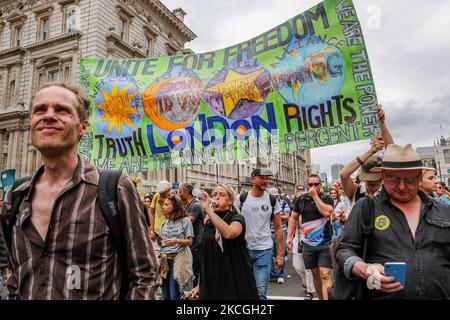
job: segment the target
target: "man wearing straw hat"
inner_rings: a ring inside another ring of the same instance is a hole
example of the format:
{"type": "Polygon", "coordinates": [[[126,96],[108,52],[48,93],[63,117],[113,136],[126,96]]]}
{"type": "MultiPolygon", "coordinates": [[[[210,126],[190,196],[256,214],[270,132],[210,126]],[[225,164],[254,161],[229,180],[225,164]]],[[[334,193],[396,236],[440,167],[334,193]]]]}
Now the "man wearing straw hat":
{"type": "Polygon", "coordinates": [[[342,235],[342,239],[337,250],[337,260],[348,279],[357,278],[368,279],[368,286],[375,289],[368,292],[367,298],[372,299],[450,299],[450,210],[448,206],[430,200],[419,188],[423,166],[419,155],[410,144],[403,146],[391,144],[386,149],[381,166],[371,170],[380,172],[384,184],[380,194],[374,197],[373,208],[373,230],[368,239],[367,252],[365,262],[361,258],[363,233],[362,226],[362,211],[364,201],[356,202],[342,235]],[[406,274],[404,286],[392,276],[385,276],[384,262],[402,262],[406,264],[406,274]]]}

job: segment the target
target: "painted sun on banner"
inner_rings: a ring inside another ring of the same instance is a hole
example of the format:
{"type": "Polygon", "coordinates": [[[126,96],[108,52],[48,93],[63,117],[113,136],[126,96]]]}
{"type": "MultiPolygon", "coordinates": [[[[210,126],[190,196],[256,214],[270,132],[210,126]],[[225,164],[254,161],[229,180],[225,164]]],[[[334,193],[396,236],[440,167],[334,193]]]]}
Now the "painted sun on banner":
{"type": "Polygon", "coordinates": [[[342,0],[327,0],[263,34],[240,44],[216,51],[198,54],[142,59],[81,59],[81,83],[92,99],[90,126],[79,145],[79,154],[101,167],[132,172],[157,170],[197,164],[222,163],[245,158],[291,152],[305,148],[313,148],[372,138],[380,134],[380,125],[377,118],[377,99],[368,57],[361,28],[352,1],[342,0]]]}

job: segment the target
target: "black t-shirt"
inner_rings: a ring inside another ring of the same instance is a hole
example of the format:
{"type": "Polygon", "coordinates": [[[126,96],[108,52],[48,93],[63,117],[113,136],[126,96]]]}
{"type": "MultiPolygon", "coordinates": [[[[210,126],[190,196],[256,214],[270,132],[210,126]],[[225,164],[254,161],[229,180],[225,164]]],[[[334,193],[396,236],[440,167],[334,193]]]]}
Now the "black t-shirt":
{"type": "Polygon", "coordinates": [[[228,212],[216,212],[228,225],[235,221],[241,223],[243,230],[239,236],[233,239],[226,239],[222,237],[223,252],[215,238],[216,229],[213,223],[209,219],[205,225],[201,248],[200,287],[200,300],[259,300],[252,264],[245,239],[245,218],[241,215],[235,212],[230,211],[228,212]]]}
{"type": "Polygon", "coordinates": [[[199,201],[195,199],[191,201],[191,202],[187,207],[187,211],[189,215],[191,215],[196,218],[195,222],[193,224],[194,236],[193,243],[190,249],[194,249],[198,248],[201,242],[203,236],[204,230],[204,222],[203,224],[204,216],[204,211],[199,201]]]}
{"type": "MultiPolygon", "coordinates": [[[[313,246],[318,246],[327,245],[332,239],[332,225],[329,218],[324,217],[319,211],[313,199],[307,193],[299,197],[295,203],[294,211],[302,215],[302,227],[301,227],[303,235],[302,241],[307,244],[313,246]]],[[[331,197],[326,194],[321,192],[319,195],[320,199],[325,203],[333,207],[334,203],[331,197]]]]}
{"type": "Polygon", "coordinates": [[[366,197],[367,195],[367,193],[365,192],[361,193],[361,186],[358,186],[356,191],[355,194],[355,203],[360,199],[366,197]]]}

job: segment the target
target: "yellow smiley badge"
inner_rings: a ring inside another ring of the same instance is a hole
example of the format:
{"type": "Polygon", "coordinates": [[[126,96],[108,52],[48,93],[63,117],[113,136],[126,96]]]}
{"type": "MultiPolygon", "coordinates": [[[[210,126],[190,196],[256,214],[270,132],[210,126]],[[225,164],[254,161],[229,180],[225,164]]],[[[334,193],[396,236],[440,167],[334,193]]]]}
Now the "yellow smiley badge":
{"type": "Polygon", "coordinates": [[[375,220],[375,228],[378,230],[383,231],[389,228],[390,224],[390,222],[389,218],[385,215],[379,215],[375,220]]]}

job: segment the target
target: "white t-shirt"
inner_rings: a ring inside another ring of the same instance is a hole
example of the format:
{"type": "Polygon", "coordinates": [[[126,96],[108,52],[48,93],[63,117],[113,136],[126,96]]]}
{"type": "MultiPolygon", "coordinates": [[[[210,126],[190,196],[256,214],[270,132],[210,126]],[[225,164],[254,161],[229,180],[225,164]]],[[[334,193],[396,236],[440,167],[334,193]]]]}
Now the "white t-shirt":
{"type": "MultiPolygon", "coordinates": [[[[270,227],[272,211],[269,194],[266,191],[262,197],[254,198],[249,191],[247,197],[241,209],[240,199],[237,196],[235,203],[236,208],[240,209],[243,216],[244,216],[246,224],[246,232],[245,237],[249,250],[265,250],[273,248],[273,244],[270,227]]],[[[276,202],[274,214],[280,214],[282,208],[277,200],[276,202]]]]}

